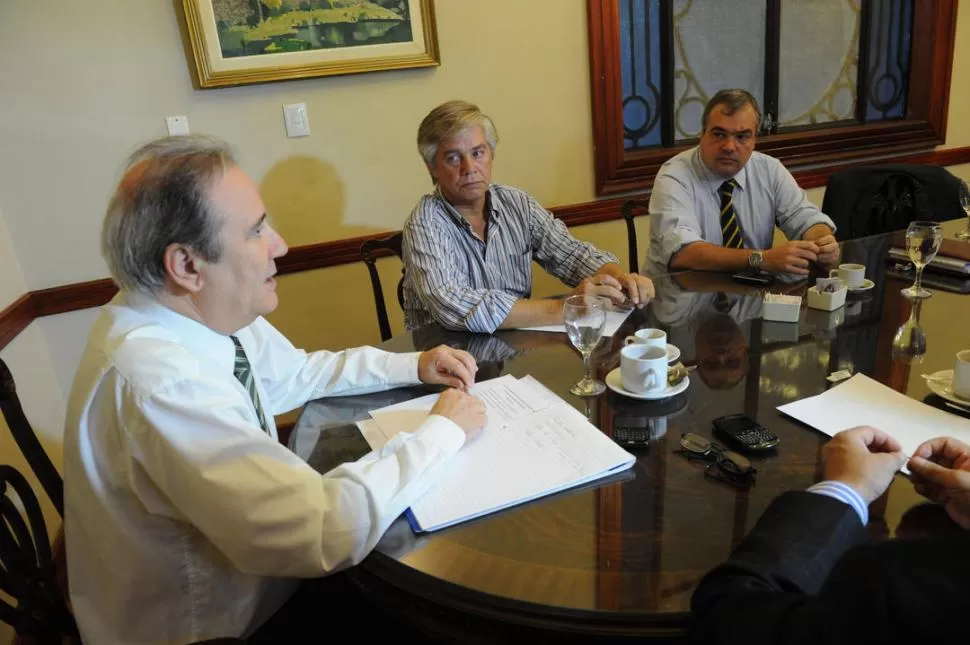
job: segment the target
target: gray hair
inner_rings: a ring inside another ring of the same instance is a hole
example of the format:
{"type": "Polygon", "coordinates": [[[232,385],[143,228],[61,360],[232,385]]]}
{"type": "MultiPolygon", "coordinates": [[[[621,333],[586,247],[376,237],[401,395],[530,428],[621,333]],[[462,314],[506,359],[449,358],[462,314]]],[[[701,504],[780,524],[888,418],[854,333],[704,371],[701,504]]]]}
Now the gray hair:
{"type": "Polygon", "coordinates": [[[162,138],[144,145],[129,157],[122,177],[110,202],[102,225],[101,240],[102,254],[114,279],[123,289],[155,295],[165,284],[164,252],[172,244],[181,244],[195,251],[207,261],[218,262],[223,252],[218,237],[220,226],[209,197],[209,190],[228,169],[236,165],[233,154],[228,144],[216,137],[193,135],[162,138]]]}
{"type": "Polygon", "coordinates": [[[458,135],[470,127],[481,126],[493,157],[498,143],[498,134],[492,120],[479,109],[477,105],[462,100],[453,100],[442,104],[433,109],[422,121],[418,129],[417,142],[418,150],[429,170],[433,165],[441,142],[458,135]]]}
{"type": "Polygon", "coordinates": [[[755,130],[756,134],[760,129],[762,118],[762,114],[757,101],[753,95],[744,89],[725,89],[719,91],[709,100],[704,109],[702,117],[702,132],[706,131],[708,118],[710,114],[715,107],[721,106],[724,113],[731,116],[746,105],[750,105],[756,114],[757,120],[755,130]]]}

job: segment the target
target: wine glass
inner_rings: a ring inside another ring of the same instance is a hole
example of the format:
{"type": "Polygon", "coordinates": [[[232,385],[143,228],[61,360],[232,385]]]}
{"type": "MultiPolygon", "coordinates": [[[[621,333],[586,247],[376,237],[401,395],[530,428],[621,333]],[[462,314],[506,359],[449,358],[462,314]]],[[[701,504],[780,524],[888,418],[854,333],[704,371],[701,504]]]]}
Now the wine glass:
{"type": "Polygon", "coordinates": [[[584,377],[570,388],[570,392],[578,396],[595,396],[605,391],[605,385],[591,376],[590,369],[590,356],[601,340],[606,320],[606,302],[597,296],[576,295],[566,298],[563,308],[565,328],[572,344],[582,354],[584,365],[584,377]]]}
{"type": "Polygon", "coordinates": [[[968,219],[967,228],[966,230],[957,232],[955,237],[965,240],[970,240],[970,184],[965,180],[961,181],[960,198],[961,206],[968,219]]]}
{"type": "Polygon", "coordinates": [[[938,223],[926,221],[914,221],[909,224],[906,233],[906,242],[908,254],[910,259],[916,267],[916,275],[914,283],[911,287],[901,290],[904,296],[915,299],[931,297],[933,293],[921,287],[922,271],[927,264],[931,262],[939,250],[942,240],[942,229],[938,223]]]}

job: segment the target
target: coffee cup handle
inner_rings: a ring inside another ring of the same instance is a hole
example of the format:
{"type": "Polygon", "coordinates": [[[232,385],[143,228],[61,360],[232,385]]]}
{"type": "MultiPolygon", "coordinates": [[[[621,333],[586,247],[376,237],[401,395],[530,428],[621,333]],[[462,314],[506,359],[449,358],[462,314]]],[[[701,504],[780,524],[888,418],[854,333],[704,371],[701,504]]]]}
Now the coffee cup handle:
{"type": "Polygon", "coordinates": [[[634,336],[630,335],[632,336],[627,336],[624,341],[624,345],[629,345],[638,342],[638,339],[634,336]]]}
{"type": "Polygon", "coordinates": [[[829,272],[829,278],[835,278],[839,277],[838,273],[838,269],[831,269],[829,272]]]}

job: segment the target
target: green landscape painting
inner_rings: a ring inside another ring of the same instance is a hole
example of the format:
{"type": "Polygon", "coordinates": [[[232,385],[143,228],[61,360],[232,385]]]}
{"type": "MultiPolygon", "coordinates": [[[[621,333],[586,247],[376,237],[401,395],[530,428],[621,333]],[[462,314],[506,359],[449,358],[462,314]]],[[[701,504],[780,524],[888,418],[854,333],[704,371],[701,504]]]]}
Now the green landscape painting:
{"type": "Polygon", "coordinates": [[[408,0],[211,0],[222,54],[225,58],[406,42],[413,41],[408,0]]]}

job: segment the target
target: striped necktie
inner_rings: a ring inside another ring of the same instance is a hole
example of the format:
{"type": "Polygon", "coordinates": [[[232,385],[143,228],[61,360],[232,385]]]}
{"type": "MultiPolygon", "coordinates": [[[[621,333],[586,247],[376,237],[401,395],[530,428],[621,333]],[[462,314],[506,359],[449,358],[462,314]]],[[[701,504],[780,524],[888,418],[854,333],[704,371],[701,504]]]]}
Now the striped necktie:
{"type": "Polygon", "coordinates": [[[269,431],[264,412],[259,400],[259,396],[256,387],[250,363],[242,346],[237,337],[230,336],[235,348],[234,375],[240,382],[248,392],[258,417],[261,427],[268,435],[269,431]]]}
{"type": "Polygon", "coordinates": [[[723,246],[726,248],[743,248],[743,242],[741,229],[737,220],[737,214],[733,202],[733,193],[737,183],[733,178],[724,182],[720,187],[718,191],[721,197],[721,214],[720,218],[721,224],[723,246]]]}

